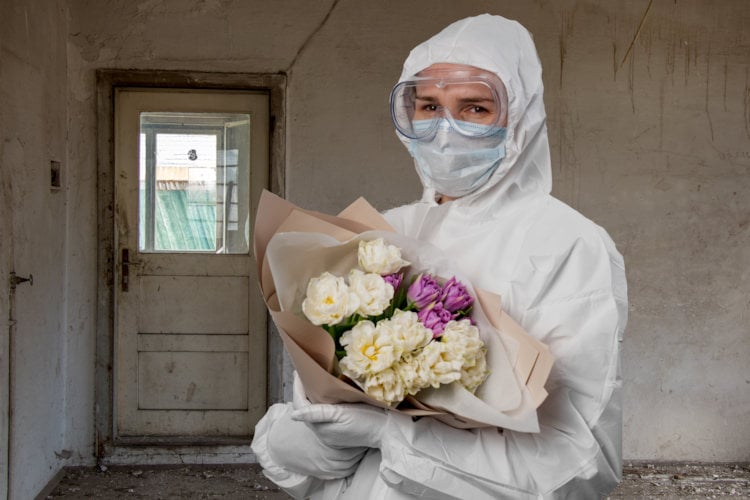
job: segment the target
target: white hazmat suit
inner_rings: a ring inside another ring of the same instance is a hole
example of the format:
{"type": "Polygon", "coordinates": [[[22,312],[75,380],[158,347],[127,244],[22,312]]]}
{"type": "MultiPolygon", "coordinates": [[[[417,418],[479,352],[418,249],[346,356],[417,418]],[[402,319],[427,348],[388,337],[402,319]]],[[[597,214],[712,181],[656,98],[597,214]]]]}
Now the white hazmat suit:
{"type": "Polygon", "coordinates": [[[622,258],[605,231],[551,195],[551,171],[540,63],[531,36],[521,25],[498,16],[483,15],[456,22],[412,51],[405,63],[400,82],[439,62],[474,66],[497,74],[507,87],[508,105],[506,156],[488,181],[474,192],[452,202],[437,204],[434,191],[426,187],[422,201],[386,212],[386,218],[401,233],[433,243],[455,259],[475,286],[501,295],[504,309],[533,336],[547,344],[556,360],[546,386],[549,396],[539,409],[540,433],[522,433],[495,429],[457,430],[428,417],[414,421],[400,414],[350,405],[308,405],[298,380],[295,384],[295,402],[272,407],[256,429],[253,447],[267,476],[296,497],[394,499],[415,497],[477,499],[518,498],[600,498],[612,490],[621,477],[621,424],[619,346],[627,319],[627,291],[622,258]]]}

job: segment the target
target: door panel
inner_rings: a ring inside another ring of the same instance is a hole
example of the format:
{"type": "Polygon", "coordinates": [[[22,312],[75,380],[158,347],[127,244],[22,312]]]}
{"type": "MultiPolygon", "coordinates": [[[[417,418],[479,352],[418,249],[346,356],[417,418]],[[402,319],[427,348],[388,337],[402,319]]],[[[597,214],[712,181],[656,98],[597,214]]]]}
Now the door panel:
{"type": "Polygon", "coordinates": [[[248,334],[248,301],[251,288],[246,276],[152,276],[146,275],[140,277],[139,304],[139,333],[206,334],[237,334],[245,336],[248,334]]]}
{"type": "Polygon", "coordinates": [[[268,97],[265,93],[129,89],[120,89],[115,92],[116,240],[117,257],[115,301],[115,383],[114,414],[116,439],[131,437],[249,437],[266,407],[266,316],[249,251],[250,225],[259,194],[267,184],[268,162],[268,97]]]}
{"type": "Polygon", "coordinates": [[[138,405],[140,409],[149,410],[247,410],[248,360],[247,352],[179,352],[169,351],[153,352],[138,350],[138,405]]]}

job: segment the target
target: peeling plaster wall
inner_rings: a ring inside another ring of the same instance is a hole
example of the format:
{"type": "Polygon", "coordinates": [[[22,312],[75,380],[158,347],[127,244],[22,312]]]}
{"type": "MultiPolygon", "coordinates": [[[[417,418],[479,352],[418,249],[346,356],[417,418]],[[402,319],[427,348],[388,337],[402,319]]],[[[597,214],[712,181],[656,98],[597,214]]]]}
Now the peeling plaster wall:
{"type": "MultiPolygon", "coordinates": [[[[0,129],[3,203],[2,244],[3,302],[7,299],[8,272],[14,270],[21,276],[34,275],[33,286],[22,284],[15,290],[15,311],[3,308],[3,339],[10,330],[13,339],[9,351],[2,350],[3,359],[10,354],[12,392],[9,403],[11,413],[8,448],[11,460],[9,488],[11,499],[32,498],[59,470],[66,455],[65,425],[67,352],[65,286],[66,222],[66,194],[64,189],[50,190],[50,161],[59,161],[66,168],[66,53],[67,25],[66,6],[62,0],[4,1],[0,10],[4,25],[0,37],[0,108],[2,112],[2,124],[0,129]],[[8,313],[15,317],[15,326],[7,326],[8,313]]],[[[4,494],[6,477],[2,477],[0,494],[4,494]]],[[[73,357],[75,363],[88,361],[73,357]]],[[[6,399],[1,406],[6,409],[6,399]]]]}
{"type": "Polygon", "coordinates": [[[534,35],[543,64],[556,195],[607,228],[626,259],[632,312],[624,346],[626,458],[673,460],[750,460],[749,298],[750,294],[750,121],[748,79],[750,71],[750,3],[743,0],[608,1],[574,0],[533,2],[420,0],[414,2],[347,0],[326,2],[286,1],[70,1],[68,52],[69,243],[67,254],[70,276],[67,326],[78,334],[70,341],[72,374],[68,389],[80,420],[65,425],[81,450],[89,450],[92,400],[96,242],[96,174],[95,68],[121,68],[288,73],[286,193],[292,201],[318,210],[335,211],[363,194],[381,209],[419,197],[418,181],[409,158],[392,132],[387,109],[388,93],[410,48],[455,19],[487,11],[520,20],[534,35]]]}
{"type": "Polygon", "coordinates": [[[556,193],[609,230],[625,257],[630,287],[630,322],[624,347],[625,393],[625,456],[644,459],[747,460],[750,456],[750,180],[749,74],[750,68],[750,3],[682,1],[676,2],[630,2],[630,9],[605,9],[595,3],[577,3],[560,13],[560,62],[547,84],[553,95],[550,129],[555,129],[556,193]]]}

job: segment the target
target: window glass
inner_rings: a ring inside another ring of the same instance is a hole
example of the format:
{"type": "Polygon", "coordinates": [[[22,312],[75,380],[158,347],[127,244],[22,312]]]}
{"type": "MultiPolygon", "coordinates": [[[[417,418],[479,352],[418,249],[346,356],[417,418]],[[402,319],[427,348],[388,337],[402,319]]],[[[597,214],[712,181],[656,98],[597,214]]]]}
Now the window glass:
{"type": "Polygon", "coordinates": [[[146,112],[140,114],[139,187],[139,249],[143,252],[176,252],[247,253],[249,249],[249,158],[250,116],[246,114],[146,112]]]}

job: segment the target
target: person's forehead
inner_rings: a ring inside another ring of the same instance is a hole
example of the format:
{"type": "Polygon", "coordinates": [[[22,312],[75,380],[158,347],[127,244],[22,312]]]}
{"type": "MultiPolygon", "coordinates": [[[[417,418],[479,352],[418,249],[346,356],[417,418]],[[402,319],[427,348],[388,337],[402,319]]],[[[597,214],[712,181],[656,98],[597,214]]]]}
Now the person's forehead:
{"type": "Polygon", "coordinates": [[[438,85],[439,89],[445,91],[442,93],[491,93],[496,92],[503,96],[505,95],[505,86],[496,73],[473,66],[453,63],[436,63],[429,66],[417,74],[419,94],[424,94],[430,86],[429,80],[445,81],[445,85],[438,85]],[[461,85],[451,85],[452,78],[461,85]],[[420,85],[423,81],[427,86],[420,85]]]}
{"type": "Polygon", "coordinates": [[[457,99],[474,100],[494,100],[495,96],[489,86],[485,83],[474,82],[470,83],[462,83],[459,85],[442,85],[438,86],[431,82],[425,82],[416,84],[417,99],[424,99],[440,97],[448,97],[457,99]]]}
{"type": "Polygon", "coordinates": [[[422,77],[438,77],[453,74],[457,76],[481,76],[493,78],[498,78],[495,73],[479,68],[473,66],[453,63],[435,63],[417,73],[417,76],[422,77]]]}

